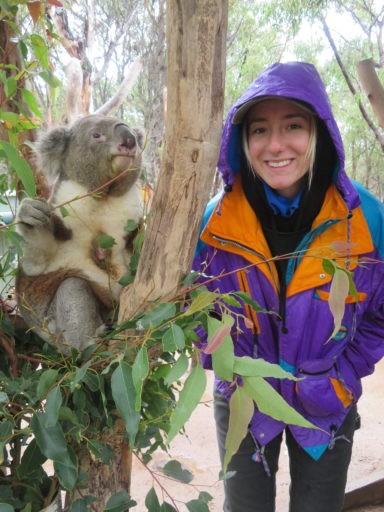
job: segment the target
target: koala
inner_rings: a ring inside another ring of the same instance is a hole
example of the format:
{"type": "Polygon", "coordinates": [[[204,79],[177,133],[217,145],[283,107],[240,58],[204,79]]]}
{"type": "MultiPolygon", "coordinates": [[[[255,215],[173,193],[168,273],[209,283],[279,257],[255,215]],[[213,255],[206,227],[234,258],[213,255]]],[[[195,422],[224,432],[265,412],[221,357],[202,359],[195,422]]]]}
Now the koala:
{"type": "Polygon", "coordinates": [[[20,312],[27,325],[34,330],[44,339],[67,354],[72,346],[80,351],[95,342],[95,337],[103,333],[108,316],[118,300],[121,287],[119,280],[127,271],[132,250],[132,236],[125,229],[129,220],[139,224],[143,217],[143,200],[138,178],[141,171],[142,135],[114,117],[91,115],[78,120],[70,127],[66,126],[54,128],[41,137],[36,146],[37,164],[47,179],[51,192],[49,200],[24,198],[21,202],[16,215],[16,229],[23,239],[23,256],[20,262],[16,286],[20,312]],[[104,250],[98,242],[104,234],[114,239],[114,245],[104,250]]]}

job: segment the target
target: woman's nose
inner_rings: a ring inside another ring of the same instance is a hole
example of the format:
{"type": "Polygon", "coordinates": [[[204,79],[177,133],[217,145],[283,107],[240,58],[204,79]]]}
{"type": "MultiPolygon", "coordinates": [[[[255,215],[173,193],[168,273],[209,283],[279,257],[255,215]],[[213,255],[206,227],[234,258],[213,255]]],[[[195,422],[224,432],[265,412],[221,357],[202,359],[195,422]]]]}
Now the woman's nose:
{"type": "Polygon", "coordinates": [[[273,153],[277,153],[281,151],[283,149],[284,145],[284,141],[282,136],[280,132],[278,131],[272,131],[270,134],[268,141],[267,147],[269,151],[273,153]]]}

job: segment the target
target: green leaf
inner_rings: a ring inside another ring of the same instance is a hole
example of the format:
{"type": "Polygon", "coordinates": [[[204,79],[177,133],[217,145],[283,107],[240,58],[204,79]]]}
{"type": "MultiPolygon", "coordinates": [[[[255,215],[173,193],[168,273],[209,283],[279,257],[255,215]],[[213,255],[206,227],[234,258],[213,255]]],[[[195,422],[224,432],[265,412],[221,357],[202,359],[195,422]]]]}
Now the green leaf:
{"type": "MultiPolygon", "coordinates": [[[[212,363],[215,374],[222,380],[232,381],[233,377],[234,357],[234,348],[232,339],[229,333],[223,339],[212,355],[212,363]]],[[[212,317],[208,317],[208,339],[211,339],[215,332],[222,326],[222,322],[217,319],[212,317]]],[[[224,319],[224,323],[230,320],[224,319]]],[[[227,314],[226,317],[230,318],[227,314]]]]}
{"type": "Polygon", "coordinates": [[[297,425],[302,427],[311,428],[318,428],[307,420],[288,404],[278,392],[265,380],[261,377],[244,377],[243,380],[244,385],[243,386],[245,391],[252,400],[254,400],[260,412],[261,412],[287,424],[297,425]]]}
{"type": "Polygon", "coordinates": [[[235,298],[234,294],[230,293],[225,293],[227,294],[222,294],[220,298],[222,301],[231,306],[239,308],[242,307],[241,303],[235,298]]]}
{"type": "Polygon", "coordinates": [[[252,399],[245,391],[242,387],[238,386],[231,396],[229,403],[229,409],[230,411],[228,429],[225,444],[225,454],[223,466],[223,470],[226,474],[228,467],[228,465],[232,457],[238,450],[242,441],[248,433],[249,424],[254,413],[254,404],[252,399]]]}
{"type": "Polygon", "coordinates": [[[39,62],[43,68],[49,69],[48,48],[45,41],[42,37],[37,34],[32,34],[30,38],[33,52],[39,62]]]}
{"type": "Polygon", "coordinates": [[[176,306],[173,302],[159,303],[154,309],[140,319],[137,323],[137,330],[144,330],[148,328],[153,328],[158,326],[167,320],[174,317],[176,313],[176,306]]]}
{"type": "Polygon", "coordinates": [[[169,386],[171,384],[179,379],[188,369],[189,364],[189,360],[187,356],[185,354],[181,354],[175,364],[171,369],[167,375],[164,380],[165,385],[169,386]]]}
{"type": "Polygon", "coordinates": [[[118,283],[122,286],[126,286],[134,282],[135,276],[131,274],[126,274],[119,279],[118,283]]]}
{"type": "Polygon", "coordinates": [[[35,439],[32,439],[25,450],[22,457],[19,465],[17,471],[18,478],[25,479],[34,472],[37,468],[41,468],[45,461],[46,461],[46,457],[42,454],[37,444],[35,439]]]}
{"type": "Polygon", "coordinates": [[[135,506],[136,502],[132,500],[129,494],[123,491],[122,491],[113,495],[109,498],[103,512],[125,512],[126,510],[135,506]]]}
{"type": "Polygon", "coordinates": [[[40,77],[52,87],[55,88],[59,87],[61,85],[61,81],[55,77],[53,73],[49,70],[44,70],[46,71],[41,71],[39,74],[40,77]]]}
{"type": "Polygon", "coordinates": [[[92,361],[91,360],[89,361],[79,368],[77,368],[76,372],[73,378],[71,379],[70,384],[70,388],[72,392],[74,391],[85,378],[86,373],[92,361]]]}
{"type": "Polygon", "coordinates": [[[207,504],[203,501],[194,499],[186,503],[186,506],[189,512],[209,512],[209,508],[207,504]]]}
{"type": "Polygon", "coordinates": [[[0,512],[15,512],[15,509],[10,505],[5,503],[1,503],[0,501],[0,512]]]}
{"type": "Polygon", "coordinates": [[[178,512],[173,506],[166,502],[161,503],[160,512],[178,512]]]}
{"type": "Polygon", "coordinates": [[[240,291],[236,291],[233,295],[240,297],[243,301],[245,304],[250,306],[257,312],[268,312],[260,306],[257,302],[250,298],[250,297],[246,292],[240,291]]]}
{"type": "Polygon", "coordinates": [[[36,392],[37,399],[41,399],[45,397],[47,392],[56,382],[58,375],[58,371],[53,369],[48,369],[41,374],[37,387],[36,392]]]}
{"type": "Polygon", "coordinates": [[[91,496],[87,496],[86,498],[80,499],[75,500],[71,505],[71,512],[88,512],[90,511],[90,507],[88,505],[97,499],[91,496]]]}
{"type": "Polygon", "coordinates": [[[32,197],[36,197],[36,187],[34,178],[33,173],[30,167],[26,161],[21,157],[17,149],[6,141],[2,140],[0,143],[0,147],[2,147],[10,164],[15,171],[18,177],[21,181],[23,185],[28,196],[32,197]]]}
{"type": "Polygon", "coordinates": [[[99,246],[103,249],[109,249],[116,245],[116,242],[114,238],[108,235],[104,234],[97,237],[97,242],[99,246]]]}
{"type": "Polygon", "coordinates": [[[34,435],[37,443],[42,453],[49,459],[53,460],[61,458],[67,454],[67,445],[60,423],[52,427],[46,427],[47,418],[45,413],[35,413],[30,423],[34,435]]]}
{"type": "Polygon", "coordinates": [[[332,276],[333,276],[335,271],[336,265],[332,260],[327,259],[323,259],[322,262],[322,266],[325,272],[332,276]]]}
{"type": "Polygon", "coordinates": [[[9,398],[7,394],[5,392],[1,391],[0,392],[0,404],[4,404],[9,402],[9,398]]]}
{"type": "Polygon", "coordinates": [[[17,90],[17,82],[15,78],[11,76],[5,80],[4,85],[4,91],[7,98],[10,98],[15,95],[15,94],[17,90]]]}
{"type": "Polygon", "coordinates": [[[184,483],[189,483],[193,480],[194,476],[192,472],[185,468],[183,468],[180,462],[176,460],[171,460],[164,465],[161,470],[164,474],[174,479],[184,483]]]}
{"type": "Polygon", "coordinates": [[[5,121],[11,125],[14,126],[18,124],[20,120],[20,115],[13,112],[0,111],[0,119],[4,120],[5,121]]]}
{"type": "Polygon", "coordinates": [[[147,494],[145,500],[145,504],[149,512],[160,512],[160,505],[155,489],[154,490],[153,486],[147,494]]]}
{"type": "Polygon", "coordinates": [[[207,503],[208,503],[213,500],[213,498],[208,492],[202,491],[199,494],[199,500],[204,502],[207,503]]]}
{"type": "Polygon", "coordinates": [[[59,386],[57,386],[48,393],[45,406],[46,416],[46,427],[53,427],[58,421],[60,408],[62,404],[62,397],[61,392],[59,386]]]}
{"type": "Polygon", "coordinates": [[[200,364],[197,364],[192,370],[185,382],[184,386],[180,393],[178,401],[170,419],[170,429],[168,433],[168,442],[170,443],[183,426],[199,403],[206,387],[206,375],[204,370],[200,364]]]}
{"type": "Polygon", "coordinates": [[[129,219],[127,222],[126,227],[125,225],[124,230],[128,232],[132,232],[136,230],[138,227],[138,222],[132,219],[129,219]]]}
{"type": "Polygon", "coordinates": [[[178,349],[182,350],[185,346],[185,337],[183,329],[175,323],[173,322],[163,335],[162,339],[163,347],[165,352],[172,352],[178,349]]]}
{"type": "Polygon", "coordinates": [[[46,414],[42,413],[35,413],[30,424],[31,428],[41,452],[49,459],[53,460],[55,471],[62,487],[67,490],[72,490],[76,484],[77,478],[77,459],[71,447],[67,444],[61,427],[59,423],[52,427],[46,427],[46,414]]]}
{"type": "Polygon", "coordinates": [[[38,105],[35,95],[30,91],[26,89],[21,89],[22,96],[25,102],[28,106],[32,113],[37,117],[41,119],[43,118],[43,116],[38,105]]]}
{"type": "Polygon", "coordinates": [[[136,356],[134,363],[132,367],[132,376],[133,382],[135,389],[136,394],[135,409],[136,411],[140,411],[141,407],[141,399],[143,383],[147,377],[149,372],[149,366],[148,353],[146,347],[141,347],[141,348],[136,356]]]}
{"type": "Polygon", "coordinates": [[[61,216],[64,218],[70,215],[69,211],[63,206],[61,206],[60,209],[61,216]]]}
{"type": "Polygon", "coordinates": [[[54,469],[62,487],[66,490],[70,491],[73,490],[76,484],[78,476],[78,472],[77,468],[78,464],[78,460],[76,455],[72,447],[68,446],[67,454],[54,460],[54,469]]]}
{"type": "Polygon", "coordinates": [[[0,421],[0,441],[3,442],[3,441],[7,442],[9,437],[12,435],[13,431],[13,422],[9,421],[10,420],[0,421]]]}
{"type": "Polygon", "coordinates": [[[244,356],[240,357],[235,356],[233,372],[237,374],[243,376],[247,376],[272,377],[282,379],[284,378],[292,380],[299,380],[290,373],[282,369],[279,365],[270,363],[262,359],[254,359],[248,356],[244,356]]]}
{"type": "Polygon", "coordinates": [[[185,317],[196,313],[206,309],[206,308],[214,303],[218,296],[218,294],[213,292],[208,291],[204,291],[197,296],[192,302],[188,309],[184,313],[185,317]]]}
{"type": "Polygon", "coordinates": [[[136,401],[136,396],[132,374],[132,367],[122,360],[113,373],[111,378],[112,396],[119,411],[125,422],[126,429],[131,447],[133,448],[140,420],[140,413],[136,411],[135,407],[136,401]]]}
{"type": "Polygon", "coordinates": [[[88,439],[87,444],[90,450],[95,458],[101,460],[104,464],[109,465],[115,457],[115,453],[110,446],[100,442],[100,441],[93,439],[88,439]]]}

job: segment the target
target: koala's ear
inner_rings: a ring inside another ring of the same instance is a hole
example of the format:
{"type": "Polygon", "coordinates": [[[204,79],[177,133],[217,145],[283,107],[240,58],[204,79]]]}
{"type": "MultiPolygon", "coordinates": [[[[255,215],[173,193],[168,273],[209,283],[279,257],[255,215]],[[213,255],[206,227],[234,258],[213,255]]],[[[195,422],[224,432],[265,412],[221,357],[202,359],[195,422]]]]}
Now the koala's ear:
{"type": "Polygon", "coordinates": [[[133,131],[136,138],[137,143],[140,148],[143,149],[144,139],[144,134],[141,130],[137,128],[133,128],[132,131],[133,131]]]}
{"type": "Polygon", "coordinates": [[[67,127],[59,127],[51,130],[42,136],[37,142],[35,146],[37,157],[37,162],[40,170],[51,180],[55,179],[61,172],[66,153],[72,133],[71,129],[67,127]]]}

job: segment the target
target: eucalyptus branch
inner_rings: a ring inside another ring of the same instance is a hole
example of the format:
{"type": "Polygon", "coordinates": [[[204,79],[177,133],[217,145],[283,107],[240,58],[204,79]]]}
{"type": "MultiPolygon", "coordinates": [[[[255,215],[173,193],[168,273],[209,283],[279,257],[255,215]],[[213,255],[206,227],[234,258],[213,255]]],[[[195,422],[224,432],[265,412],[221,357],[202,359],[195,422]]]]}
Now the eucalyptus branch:
{"type": "MultiPolygon", "coordinates": [[[[0,332],[0,344],[2,345],[6,352],[8,356],[10,364],[10,373],[13,378],[17,378],[18,374],[17,357],[15,353],[14,349],[10,342],[10,341],[3,332],[0,332]]],[[[14,344],[14,339],[13,341],[13,346],[14,344]]]]}
{"type": "Polygon", "coordinates": [[[159,475],[154,471],[146,464],[144,462],[138,455],[136,452],[132,452],[136,458],[146,469],[151,475],[153,479],[159,486],[162,491],[171,501],[177,512],[179,512],[179,510],[176,503],[174,499],[170,494],[169,492],[161,482],[157,475],[159,475]]]}

